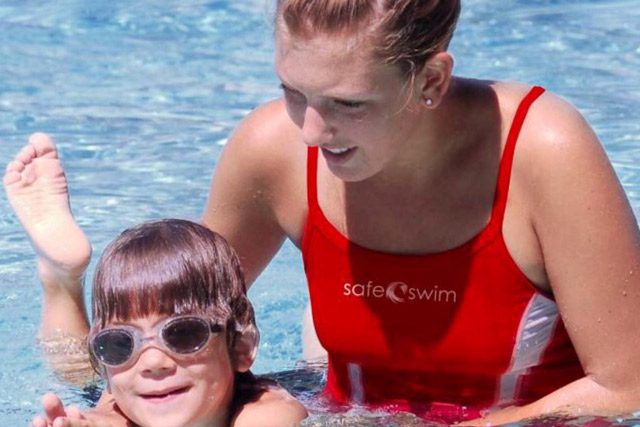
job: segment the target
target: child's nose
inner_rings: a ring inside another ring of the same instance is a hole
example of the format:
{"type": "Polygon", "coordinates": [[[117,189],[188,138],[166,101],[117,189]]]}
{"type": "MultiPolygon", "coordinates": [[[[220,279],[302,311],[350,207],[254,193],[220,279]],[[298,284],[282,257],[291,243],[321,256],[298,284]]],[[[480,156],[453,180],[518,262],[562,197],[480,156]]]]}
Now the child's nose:
{"type": "Polygon", "coordinates": [[[138,361],[138,365],[143,372],[154,374],[161,373],[166,373],[175,369],[176,365],[174,359],[162,350],[153,346],[149,346],[141,351],[138,361]]]}

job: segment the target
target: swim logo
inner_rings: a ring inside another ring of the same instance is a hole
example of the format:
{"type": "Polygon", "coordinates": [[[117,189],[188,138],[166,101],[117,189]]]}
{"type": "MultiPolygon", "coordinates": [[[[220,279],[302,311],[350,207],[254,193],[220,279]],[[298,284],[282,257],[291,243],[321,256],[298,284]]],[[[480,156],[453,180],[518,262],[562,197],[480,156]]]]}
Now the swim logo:
{"type": "Polygon", "coordinates": [[[408,285],[403,282],[393,282],[388,284],[385,294],[386,298],[390,300],[395,303],[401,303],[405,301],[405,298],[402,296],[399,296],[398,291],[402,292],[402,295],[406,295],[408,289],[408,285]]]}
{"type": "Polygon", "coordinates": [[[407,283],[400,281],[391,282],[385,285],[375,283],[369,280],[366,284],[360,283],[344,283],[343,288],[343,296],[350,297],[377,299],[387,299],[395,304],[418,301],[422,301],[440,303],[448,303],[455,304],[457,301],[457,294],[455,290],[441,289],[436,285],[430,288],[418,288],[409,286],[407,283]]]}

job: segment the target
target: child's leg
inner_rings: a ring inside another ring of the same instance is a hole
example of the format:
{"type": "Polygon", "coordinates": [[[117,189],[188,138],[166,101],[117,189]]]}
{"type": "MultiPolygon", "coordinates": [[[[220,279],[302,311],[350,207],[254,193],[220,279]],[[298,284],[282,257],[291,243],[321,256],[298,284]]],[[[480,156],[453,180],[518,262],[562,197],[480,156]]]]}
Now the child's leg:
{"type": "Polygon", "coordinates": [[[37,255],[38,271],[43,287],[43,313],[40,331],[41,338],[46,339],[62,333],[78,337],[84,337],[88,331],[88,325],[82,291],[82,280],[91,255],[91,247],[88,240],[73,218],[70,208],[66,179],[53,141],[46,135],[40,133],[31,136],[28,143],[7,166],[4,178],[4,185],[10,204],[29,237],[37,255]]]}

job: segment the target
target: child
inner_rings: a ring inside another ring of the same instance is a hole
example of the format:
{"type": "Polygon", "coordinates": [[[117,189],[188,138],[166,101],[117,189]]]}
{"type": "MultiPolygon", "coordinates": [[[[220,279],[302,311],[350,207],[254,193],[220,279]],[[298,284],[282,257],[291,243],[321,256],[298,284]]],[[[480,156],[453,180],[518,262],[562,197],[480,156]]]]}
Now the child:
{"type": "MultiPolygon", "coordinates": [[[[284,391],[257,381],[249,371],[255,356],[259,335],[237,256],[222,237],[202,226],[188,221],[171,219],[146,223],[125,231],[106,248],[97,266],[93,284],[93,323],[88,335],[89,352],[93,367],[104,378],[117,410],[135,425],[149,426],[292,425],[306,416],[304,408],[284,391]]],[[[65,282],[78,280],[77,271],[83,271],[90,254],[84,235],[74,222],[69,230],[72,250],[64,254],[61,249],[54,250],[50,234],[61,229],[60,213],[66,208],[69,216],[66,182],[52,140],[38,134],[8,167],[4,182],[10,202],[30,237],[39,256],[39,272],[45,287],[45,298],[55,298],[55,291],[63,290],[65,282]],[[42,215],[37,222],[33,215],[42,215]]],[[[47,418],[35,417],[34,426],[62,425],[50,408],[46,408],[47,418]]],[[[55,324],[42,327],[43,338],[54,336],[56,313],[45,313],[55,324]]],[[[84,417],[76,413],[72,418],[84,417]]]]}

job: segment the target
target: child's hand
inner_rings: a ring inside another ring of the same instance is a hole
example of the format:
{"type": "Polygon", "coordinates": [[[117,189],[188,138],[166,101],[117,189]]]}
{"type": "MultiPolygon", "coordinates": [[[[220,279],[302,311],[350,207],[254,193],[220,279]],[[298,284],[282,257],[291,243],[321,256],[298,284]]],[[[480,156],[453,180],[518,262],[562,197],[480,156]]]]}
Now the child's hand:
{"type": "Polygon", "coordinates": [[[119,424],[113,424],[108,421],[101,420],[99,415],[94,416],[90,413],[83,414],[76,406],[64,407],[62,402],[54,393],[47,393],[42,397],[41,401],[44,413],[44,416],[36,416],[33,420],[31,426],[34,427],[114,427],[119,424]]]}
{"type": "Polygon", "coordinates": [[[44,416],[37,416],[33,419],[32,424],[33,427],[62,427],[70,425],[64,421],[66,420],[83,420],[83,415],[77,407],[72,406],[65,408],[61,400],[54,393],[48,393],[43,396],[41,400],[44,416]]]}

